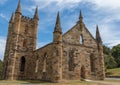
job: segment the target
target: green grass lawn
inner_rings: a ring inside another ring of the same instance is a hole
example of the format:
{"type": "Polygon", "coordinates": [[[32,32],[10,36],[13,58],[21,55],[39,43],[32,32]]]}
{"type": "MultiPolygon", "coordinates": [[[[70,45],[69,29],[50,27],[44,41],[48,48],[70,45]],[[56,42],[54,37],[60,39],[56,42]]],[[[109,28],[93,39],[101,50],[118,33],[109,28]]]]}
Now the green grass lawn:
{"type": "Polygon", "coordinates": [[[120,68],[116,68],[112,69],[107,69],[106,75],[109,76],[120,76],[120,68]]]}

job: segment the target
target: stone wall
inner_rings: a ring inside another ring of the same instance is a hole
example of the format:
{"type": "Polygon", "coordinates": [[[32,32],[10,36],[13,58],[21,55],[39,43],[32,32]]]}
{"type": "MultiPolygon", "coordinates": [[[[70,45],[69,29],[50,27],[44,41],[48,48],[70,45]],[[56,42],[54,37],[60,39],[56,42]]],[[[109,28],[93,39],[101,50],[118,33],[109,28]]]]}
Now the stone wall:
{"type": "Polygon", "coordinates": [[[77,23],[76,25],[63,35],[63,55],[62,59],[63,71],[63,78],[68,79],[80,79],[81,77],[89,79],[97,79],[97,74],[99,66],[98,59],[99,61],[98,57],[98,53],[95,52],[98,52],[97,48],[97,44],[94,38],[87,29],[83,23],[77,23]],[[73,58],[73,71],[69,70],[69,62],[71,63],[70,61],[71,55],[74,55],[72,56],[73,58]],[[94,70],[94,72],[91,72],[91,68],[95,69],[94,70]],[[91,62],[90,57],[94,58],[93,59],[91,64],[91,62]],[[71,51],[73,51],[73,54],[71,54],[70,55],[71,51]],[[82,38],[82,42],[80,41],[81,39],[79,38],[82,38]],[[96,76],[92,76],[92,74],[96,75],[96,76]],[[93,66],[90,65],[93,64],[93,66]]]}
{"type": "Polygon", "coordinates": [[[61,77],[59,67],[59,60],[60,62],[59,57],[61,55],[57,47],[58,47],[56,44],[52,43],[50,44],[49,44],[35,51],[34,55],[36,58],[36,68],[35,66],[36,70],[36,73],[35,71],[36,78],[42,80],[47,81],[58,82],[56,81],[60,80],[60,75],[61,77]]]}
{"type": "Polygon", "coordinates": [[[91,34],[87,29],[84,24],[83,26],[82,24],[82,28],[80,25],[81,24],[77,24],[74,26],[68,31],[64,34],[63,35],[63,42],[68,44],[81,45],[94,48],[97,48],[97,44],[94,38],[91,34]],[[82,44],[80,44],[80,36],[82,39],[82,44]]]}
{"type": "Polygon", "coordinates": [[[47,81],[58,82],[62,80],[63,79],[72,79],[78,80],[82,78],[93,79],[104,79],[105,75],[104,68],[104,63],[103,50],[102,43],[98,29],[97,31],[98,35],[98,39],[95,39],[88,30],[85,25],[83,21],[82,13],[80,11],[80,15],[79,20],[76,25],[72,27],[69,31],[62,35],[62,29],[60,23],[60,17],[58,12],[58,14],[55,27],[53,34],[53,42],[42,47],[36,50],[36,44],[38,25],[38,19],[39,21],[38,14],[38,8],[36,8],[34,18],[31,18],[23,16],[20,10],[20,3],[20,1],[18,7],[19,7],[18,11],[17,9],[15,15],[11,17],[11,20],[9,24],[8,36],[6,46],[3,68],[3,79],[8,79],[12,80],[19,79],[37,79],[47,81]]]}
{"type": "Polygon", "coordinates": [[[32,57],[33,53],[33,50],[37,49],[36,48],[37,29],[37,25],[39,24],[35,23],[35,20],[34,19],[26,18],[19,14],[16,14],[14,20],[14,22],[10,23],[8,34],[8,37],[7,41],[5,54],[4,61],[4,66],[5,64],[3,71],[4,74],[7,74],[5,75],[3,75],[3,79],[12,79],[10,80],[17,79],[24,79],[28,78],[27,76],[32,73],[32,71],[31,69],[28,69],[29,68],[29,64],[31,64],[32,66],[31,60],[33,56],[32,57]],[[25,68],[24,72],[20,72],[21,62],[21,58],[24,57],[25,59],[25,68]],[[31,72],[29,72],[30,70],[31,70],[31,72]]]}

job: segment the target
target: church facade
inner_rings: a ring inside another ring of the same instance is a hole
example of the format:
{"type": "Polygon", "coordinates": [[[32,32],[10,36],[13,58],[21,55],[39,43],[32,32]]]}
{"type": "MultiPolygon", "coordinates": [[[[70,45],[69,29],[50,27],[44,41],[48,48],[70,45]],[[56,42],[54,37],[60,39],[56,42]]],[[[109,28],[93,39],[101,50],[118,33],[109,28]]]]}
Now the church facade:
{"type": "Polygon", "coordinates": [[[19,1],[16,11],[13,13],[9,22],[8,35],[6,44],[5,55],[4,53],[3,73],[2,78],[5,79],[12,80],[16,80],[20,79],[21,80],[25,79],[46,80],[44,81],[58,82],[65,79],[66,80],[73,80],[88,79],[92,79],[103,80],[105,77],[104,64],[103,49],[102,42],[99,31],[98,26],[96,28],[96,37],[95,39],[86,27],[83,21],[82,13],[80,11],[79,21],[70,30],[63,34],[62,33],[62,29],[60,21],[60,17],[59,12],[58,12],[55,26],[53,34],[53,42],[50,43],[38,49],[36,49],[36,45],[38,28],[38,23],[39,19],[38,14],[38,8],[36,7],[35,13],[33,18],[29,18],[25,16],[22,15],[21,9],[20,0],[19,1]]]}

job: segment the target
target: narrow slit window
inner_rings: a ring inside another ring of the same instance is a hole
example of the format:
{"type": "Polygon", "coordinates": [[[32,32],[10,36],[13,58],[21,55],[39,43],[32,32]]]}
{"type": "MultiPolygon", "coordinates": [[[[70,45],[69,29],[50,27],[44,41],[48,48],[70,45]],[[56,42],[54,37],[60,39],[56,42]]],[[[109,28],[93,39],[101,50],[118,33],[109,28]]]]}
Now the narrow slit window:
{"type": "Polygon", "coordinates": [[[69,53],[69,71],[74,71],[74,54],[73,56],[74,52],[72,49],[69,53]]]}
{"type": "Polygon", "coordinates": [[[84,36],[80,35],[80,44],[83,44],[83,37],[84,36]]]}
{"type": "Polygon", "coordinates": [[[46,72],[47,62],[47,54],[45,52],[43,63],[43,72],[46,72]]]}
{"type": "Polygon", "coordinates": [[[37,57],[36,66],[35,71],[37,74],[38,70],[38,65],[39,61],[37,57]]]}
{"type": "Polygon", "coordinates": [[[23,41],[23,47],[26,47],[27,45],[27,40],[25,38],[23,41]]]}

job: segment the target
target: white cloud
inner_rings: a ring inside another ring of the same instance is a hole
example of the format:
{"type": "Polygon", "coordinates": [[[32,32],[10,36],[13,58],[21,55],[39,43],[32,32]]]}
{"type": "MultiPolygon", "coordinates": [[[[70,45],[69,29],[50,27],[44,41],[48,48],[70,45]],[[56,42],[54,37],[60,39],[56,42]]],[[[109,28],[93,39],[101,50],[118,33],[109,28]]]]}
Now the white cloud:
{"type": "MultiPolygon", "coordinates": [[[[96,31],[92,30],[96,28],[93,28],[93,24],[95,26],[97,23],[100,27],[101,35],[103,39],[104,44],[106,44],[111,47],[115,45],[120,43],[120,39],[118,35],[120,35],[120,32],[117,30],[116,29],[117,25],[116,27],[115,21],[120,21],[120,15],[119,17],[120,11],[120,0],[113,0],[115,1],[109,0],[48,0],[50,1],[46,0],[30,0],[32,1],[37,5],[39,5],[39,10],[41,10],[45,12],[49,13],[49,15],[55,14],[57,10],[62,11],[66,10],[64,9],[69,9],[69,11],[73,10],[77,7],[78,8],[80,7],[80,3],[82,4],[83,2],[87,4],[90,4],[91,7],[90,8],[93,12],[92,16],[90,17],[86,17],[91,19],[86,20],[88,25],[87,24],[88,29],[90,29],[92,33],[96,31]],[[91,25],[91,30],[90,28],[91,25]]],[[[70,29],[75,22],[75,18],[70,18],[75,16],[69,16],[69,20],[64,20],[64,19],[67,19],[68,19],[68,14],[67,16],[67,12],[64,16],[66,16],[67,18],[63,17],[61,18],[64,18],[63,25],[62,23],[63,28],[64,28],[66,29],[62,29],[65,31],[69,29],[68,27],[70,27],[70,29]]],[[[35,7],[36,6],[31,6],[30,10],[31,9],[33,10],[35,7]]],[[[86,14],[89,16],[90,16],[90,14],[86,14]]],[[[74,15],[77,16],[79,15],[74,15]]]]}
{"type": "MultiPolygon", "coordinates": [[[[106,8],[108,10],[112,9],[110,10],[115,9],[116,9],[120,8],[120,0],[113,0],[115,1],[111,0],[85,0],[86,2],[93,3],[95,5],[99,8],[106,8]]],[[[104,10],[105,9],[103,9],[103,10],[104,10]]]]}
{"type": "Polygon", "coordinates": [[[9,19],[2,13],[0,13],[0,17],[6,20],[7,21],[9,21],[9,19]]]}
{"type": "MultiPolygon", "coordinates": [[[[50,1],[46,0],[30,0],[33,2],[40,7],[38,8],[41,9],[48,8],[47,12],[48,11],[51,11],[51,12],[57,9],[57,10],[70,9],[74,7],[77,7],[79,4],[80,3],[84,0],[48,0],[50,1]],[[49,10],[49,9],[50,9],[51,10],[49,10]]],[[[46,11],[46,10],[45,9],[45,11],[46,11]]]]}
{"type": "Polygon", "coordinates": [[[5,37],[0,37],[0,49],[1,47],[0,54],[0,59],[2,59],[3,61],[4,53],[5,49],[6,39],[5,37]]]}
{"type": "MultiPolygon", "coordinates": [[[[91,4],[91,8],[93,11],[93,15],[91,17],[92,21],[93,20],[91,24],[93,25],[94,24],[98,24],[100,26],[99,30],[100,28],[102,39],[103,39],[103,43],[109,46],[109,47],[113,47],[115,45],[120,44],[120,39],[119,35],[120,35],[119,29],[120,31],[119,27],[120,28],[116,22],[120,22],[120,17],[119,13],[120,15],[120,9],[119,11],[120,7],[120,0],[113,0],[115,1],[109,0],[84,0],[88,3],[91,4]]],[[[92,30],[91,32],[93,31],[92,28],[93,30],[92,26],[90,30],[92,30]]],[[[89,21],[88,23],[88,29],[89,27],[89,21]]]]}
{"type": "Polygon", "coordinates": [[[112,39],[111,41],[104,43],[107,44],[108,47],[112,48],[112,47],[117,45],[120,44],[120,40],[115,40],[113,41],[112,39]]]}

